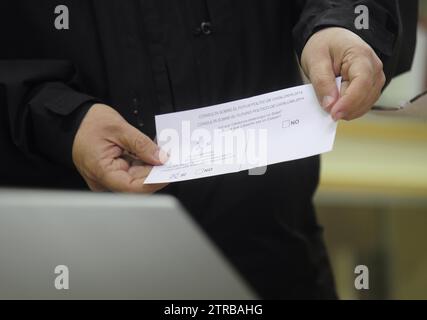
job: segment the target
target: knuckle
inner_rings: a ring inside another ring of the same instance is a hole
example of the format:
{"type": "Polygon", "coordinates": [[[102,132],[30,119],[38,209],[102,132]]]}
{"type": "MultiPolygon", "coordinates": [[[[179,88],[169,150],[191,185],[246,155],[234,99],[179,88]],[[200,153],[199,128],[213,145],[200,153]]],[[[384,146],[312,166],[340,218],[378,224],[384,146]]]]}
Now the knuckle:
{"type": "Polygon", "coordinates": [[[373,58],[375,54],[371,47],[367,45],[364,45],[359,47],[359,53],[364,56],[371,59],[373,58]]]}
{"type": "Polygon", "coordinates": [[[376,58],[376,67],[379,72],[382,71],[383,71],[384,66],[382,60],[377,57],[376,58]]]}
{"type": "Polygon", "coordinates": [[[381,59],[380,59],[372,48],[368,47],[365,48],[366,52],[365,51],[364,54],[369,60],[372,66],[374,73],[378,73],[383,70],[383,63],[381,59]]]}
{"type": "Polygon", "coordinates": [[[367,59],[372,66],[372,67],[375,72],[378,72],[383,69],[383,63],[372,48],[368,46],[361,46],[359,49],[359,54],[363,57],[367,59]]]}

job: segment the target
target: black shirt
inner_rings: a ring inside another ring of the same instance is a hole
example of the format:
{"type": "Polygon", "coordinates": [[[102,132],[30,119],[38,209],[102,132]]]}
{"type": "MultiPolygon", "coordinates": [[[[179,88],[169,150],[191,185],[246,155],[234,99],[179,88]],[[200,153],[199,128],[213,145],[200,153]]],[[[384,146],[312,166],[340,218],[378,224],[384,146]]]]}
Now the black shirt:
{"type": "MultiPolygon", "coordinates": [[[[1,0],[0,5],[0,103],[1,147],[0,180],[2,185],[30,185],[58,187],[82,187],[83,183],[72,164],[71,149],[74,136],[80,122],[90,105],[97,101],[110,105],[121,113],[128,122],[150,136],[154,136],[154,115],[205,106],[264,93],[300,84],[301,80],[297,61],[308,38],[316,31],[329,26],[340,26],[356,32],[372,46],[384,63],[387,78],[409,68],[414,46],[416,19],[416,2],[402,1],[400,10],[405,9],[405,21],[401,20],[398,1],[384,0],[353,1],[349,0],[148,0],[1,0]],[[369,30],[354,30],[356,4],[366,4],[370,12],[369,30]],[[67,5],[70,17],[70,30],[57,30],[54,25],[55,17],[54,10],[57,5],[67,5]]],[[[243,173],[173,184],[165,190],[178,198],[262,297],[274,298],[281,297],[329,298],[335,296],[326,253],[323,244],[320,227],[316,221],[311,199],[318,183],[319,157],[312,157],[268,167],[266,175],[251,177],[243,173]]]]}
{"type": "MultiPolygon", "coordinates": [[[[24,155],[40,162],[48,161],[72,168],[71,147],[76,128],[88,104],[99,101],[114,107],[132,124],[153,138],[154,132],[154,115],[215,104],[300,84],[300,78],[295,53],[299,56],[305,43],[312,33],[327,26],[341,26],[359,33],[377,52],[386,64],[389,78],[396,70],[391,57],[397,57],[401,47],[408,48],[400,43],[398,9],[395,1],[363,1],[370,9],[370,30],[354,30],[354,7],[361,1],[311,0],[286,1],[274,0],[149,0],[139,1],[89,0],[55,1],[7,0],[0,3],[0,86],[1,112],[3,130],[13,143],[7,142],[12,162],[24,155]],[[56,30],[54,8],[60,4],[68,6],[70,21],[69,30],[56,30]]],[[[6,171],[3,175],[8,181],[10,171],[6,171]]]]}

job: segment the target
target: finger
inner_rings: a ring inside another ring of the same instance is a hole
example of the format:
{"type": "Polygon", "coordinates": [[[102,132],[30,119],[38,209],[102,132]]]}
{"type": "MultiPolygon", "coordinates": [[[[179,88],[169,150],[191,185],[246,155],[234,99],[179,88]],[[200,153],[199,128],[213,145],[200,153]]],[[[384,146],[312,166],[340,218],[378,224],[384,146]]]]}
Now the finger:
{"type": "Polygon", "coordinates": [[[143,184],[146,178],[150,172],[152,167],[150,166],[136,166],[134,167],[130,167],[128,171],[123,170],[109,171],[105,172],[101,180],[101,182],[105,189],[115,192],[142,193],[152,193],[164,188],[168,184],[143,184]]]}
{"type": "Polygon", "coordinates": [[[122,158],[117,158],[115,159],[107,159],[103,160],[100,164],[100,173],[98,177],[99,184],[104,188],[110,191],[117,192],[131,192],[131,184],[132,179],[128,173],[127,173],[130,168],[130,165],[128,161],[122,158]]]}
{"type": "Polygon", "coordinates": [[[342,80],[340,88],[340,97],[342,97],[345,93],[349,86],[350,82],[346,80],[342,80]]]}
{"type": "Polygon", "coordinates": [[[142,178],[135,178],[131,176],[128,172],[122,171],[115,171],[107,174],[105,178],[104,182],[108,189],[114,192],[140,193],[153,193],[167,186],[167,184],[144,184],[146,176],[142,178]]]}
{"type": "Polygon", "coordinates": [[[166,162],[167,158],[167,154],[158,147],[152,140],[137,129],[130,125],[126,124],[123,129],[118,142],[122,148],[135,155],[141,160],[146,163],[153,165],[160,165],[166,162]]]}
{"type": "Polygon", "coordinates": [[[363,106],[359,109],[350,114],[345,118],[343,119],[348,120],[352,120],[358,118],[362,116],[371,109],[374,104],[376,103],[379,98],[381,94],[381,91],[384,85],[385,81],[385,77],[383,73],[382,73],[376,81],[372,90],[363,103],[363,106]]]}
{"type": "Polygon", "coordinates": [[[131,177],[135,179],[145,179],[148,175],[150,172],[152,168],[152,166],[140,165],[134,165],[136,166],[131,166],[128,172],[131,177]]]}
{"type": "Polygon", "coordinates": [[[343,119],[356,112],[362,108],[367,97],[367,95],[370,95],[374,84],[372,77],[367,74],[361,74],[353,79],[350,79],[350,82],[348,86],[344,91],[341,96],[331,110],[331,115],[335,121],[343,119]]]}
{"type": "Polygon", "coordinates": [[[128,171],[128,170],[130,166],[130,162],[125,159],[121,157],[117,158],[109,159],[103,159],[100,163],[100,167],[103,172],[116,171],[120,170],[124,171],[128,171]]]}
{"type": "MultiPolygon", "coordinates": [[[[382,88],[383,88],[385,81],[385,77],[382,72],[377,78],[374,83],[369,90],[365,89],[365,93],[359,103],[351,102],[348,104],[353,104],[353,107],[344,112],[340,113],[340,111],[335,112],[335,110],[332,110],[332,116],[336,121],[340,119],[348,120],[352,120],[358,118],[362,116],[368,112],[380,97],[382,88]]],[[[336,109],[341,105],[337,103],[336,109]]],[[[344,96],[346,95],[344,92],[344,96]]],[[[341,103],[341,101],[338,102],[341,103]]]]}
{"type": "MultiPolygon", "coordinates": [[[[138,180],[142,180],[143,184],[146,178],[149,174],[152,168],[152,166],[140,165],[135,165],[130,168],[128,172],[133,179],[138,180]]],[[[148,193],[152,193],[157,191],[167,186],[169,184],[144,184],[143,188],[143,192],[148,193]]]]}
{"type": "Polygon", "coordinates": [[[366,113],[370,107],[369,103],[373,103],[371,96],[375,99],[376,96],[379,96],[381,88],[385,82],[385,78],[382,67],[382,64],[378,57],[370,50],[368,54],[364,54],[355,59],[348,61],[342,65],[343,80],[348,80],[350,84],[348,86],[343,92],[341,97],[333,107],[331,111],[331,115],[335,120],[352,118],[356,115],[360,115],[366,113]],[[376,85],[378,81],[379,86],[376,85]]]}
{"type": "Polygon", "coordinates": [[[103,178],[103,185],[108,188],[108,190],[115,192],[138,193],[145,193],[143,179],[136,179],[131,176],[127,171],[120,170],[118,171],[113,171],[107,172],[103,178]]]}
{"type": "Polygon", "coordinates": [[[331,56],[330,55],[328,50],[324,50],[324,52],[319,54],[313,60],[309,61],[307,66],[308,72],[308,76],[313,85],[318,99],[320,104],[325,110],[330,111],[331,108],[337,100],[339,96],[338,88],[337,88],[335,79],[336,77],[331,56]]]}
{"type": "Polygon", "coordinates": [[[101,184],[109,190],[115,192],[142,192],[142,184],[139,189],[140,190],[136,190],[135,184],[131,184],[132,180],[133,180],[127,171],[121,170],[115,171],[109,171],[104,174],[101,180],[101,184]]]}

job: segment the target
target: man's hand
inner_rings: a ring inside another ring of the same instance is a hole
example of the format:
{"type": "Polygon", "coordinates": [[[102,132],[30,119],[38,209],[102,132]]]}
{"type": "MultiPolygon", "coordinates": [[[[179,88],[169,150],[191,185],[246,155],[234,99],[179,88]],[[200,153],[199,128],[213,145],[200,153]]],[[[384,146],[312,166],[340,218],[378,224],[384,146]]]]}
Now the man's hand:
{"type": "Polygon", "coordinates": [[[317,32],[311,36],[304,48],[301,58],[302,68],[314,87],[320,103],[324,109],[331,113],[334,120],[350,120],[360,117],[370,110],[379,97],[386,80],[383,70],[383,64],[371,47],[358,36],[352,32],[343,28],[331,27],[317,32]],[[342,83],[340,93],[336,87],[335,77],[342,75],[342,83]]]}
{"type": "Polygon", "coordinates": [[[167,156],[157,147],[155,143],[123,119],[120,114],[110,107],[102,104],[95,104],[89,110],[82,122],[74,140],[72,152],[73,160],[76,167],[92,191],[102,191],[148,193],[157,191],[166,186],[166,184],[148,185],[143,184],[153,165],[159,165],[167,161],[167,156]]]}

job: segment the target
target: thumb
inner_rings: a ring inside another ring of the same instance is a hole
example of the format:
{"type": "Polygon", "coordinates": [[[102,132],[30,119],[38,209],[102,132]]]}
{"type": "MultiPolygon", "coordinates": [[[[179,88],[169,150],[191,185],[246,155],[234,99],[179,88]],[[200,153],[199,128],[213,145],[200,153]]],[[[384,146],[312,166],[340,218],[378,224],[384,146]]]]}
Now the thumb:
{"type": "Polygon", "coordinates": [[[122,148],[138,157],[142,161],[148,164],[153,165],[160,165],[166,162],[168,157],[166,153],[159,148],[150,138],[131,125],[126,123],[122,129],[122,131],[118,138],[118,143],[122,148]]]}
{"type": "Polygon", "coordinates": [[[324,109],[329,112],[339,97],[339,92],[335,80],[336,76],[334,70],[332,59],[328,52],[324,52],[324,53],[320,55],[317,52],[315,59],[311,59],[313,63],[310,63],[306,66],[307,72],[306,72],[315,90],[319,102],[324,109]]]}

